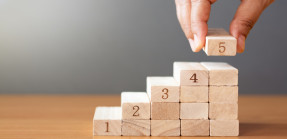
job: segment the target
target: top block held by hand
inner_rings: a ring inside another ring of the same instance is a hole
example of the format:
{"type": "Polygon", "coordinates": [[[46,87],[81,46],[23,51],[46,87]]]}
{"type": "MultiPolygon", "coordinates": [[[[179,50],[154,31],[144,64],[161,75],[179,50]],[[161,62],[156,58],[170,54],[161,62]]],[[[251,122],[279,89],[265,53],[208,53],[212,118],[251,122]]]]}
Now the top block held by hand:
{"type": "Polygon", "coordinates": [[[237,41],[235,37],[231,36],[228,32],[223,29],[219,28],[211,28],[209,29],[208,30],[208,34],[207,32],[205,47],[202,49],[205,51],[208,56],[234,56],[236,55],[237,47],[237,41]]]}

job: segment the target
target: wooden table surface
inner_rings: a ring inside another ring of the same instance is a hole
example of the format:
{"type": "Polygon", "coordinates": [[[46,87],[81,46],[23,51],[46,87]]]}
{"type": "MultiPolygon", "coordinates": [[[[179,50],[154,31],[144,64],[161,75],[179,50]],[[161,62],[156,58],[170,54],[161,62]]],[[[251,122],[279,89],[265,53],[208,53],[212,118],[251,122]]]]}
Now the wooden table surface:
{"type": "MultiPolygon", "coordinates": [[[[93,137],[92,132],[92,121],[95,107],[100,105],[111,106],[120,105],[120,96],[83,95],[0,95],[0,138],[57,138],[81,138],[79,139],[92,138],[130,138],[128,137],[109,137],[97,136],[93,137]]],[[[240,96],[239,101],[240,136],[231,138],[287,138],[287,96],[240,96]]],[[[176,138],[188,138],[186,137],[173,137],[176,138]]],[[[162,137],[151,137],[154,138],[164,138],[162,137]]],[[[142,138],[151,138],[149,137],[139,137],[142,138]]],[[[211,138],[209,137],[202,137],[205,138],[211,138]]],[[[220,138],[218,137],[211,137],[214,138],[220,138]]]]}

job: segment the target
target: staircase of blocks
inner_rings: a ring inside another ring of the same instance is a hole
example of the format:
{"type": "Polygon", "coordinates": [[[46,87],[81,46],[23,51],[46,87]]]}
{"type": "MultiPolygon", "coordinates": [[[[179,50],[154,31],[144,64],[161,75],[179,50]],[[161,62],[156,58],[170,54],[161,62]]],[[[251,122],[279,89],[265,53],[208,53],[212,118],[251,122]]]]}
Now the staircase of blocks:
{"type": "Polygon", "coordinates": [[[146,92],[121,92],[121,107],[97,107],[95,111],[93,122],[93,131],[95,136],[178,136],[239,136],[238,105],[238,70],[227,63],[213,62],[174,62],[173,67],[173,77],[147,77],[147,81],[146,92]]]}

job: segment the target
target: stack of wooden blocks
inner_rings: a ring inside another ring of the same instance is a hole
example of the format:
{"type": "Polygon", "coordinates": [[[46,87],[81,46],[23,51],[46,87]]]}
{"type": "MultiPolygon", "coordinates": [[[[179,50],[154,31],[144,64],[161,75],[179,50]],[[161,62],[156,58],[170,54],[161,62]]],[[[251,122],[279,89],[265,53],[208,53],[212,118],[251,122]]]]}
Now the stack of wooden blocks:
{"type": "Polygon", "coordinates": [[[175,62],[173,66],[173,77],[147,77],[147,85],[146,92],[122,92],[121,97],[121,107],[97,107],[94,116],[94,135],[152,136],[239,136],[238,105],[238,70],[227,63],[222,63],[204,62],[200,63],[192,62],[175,62]]]}

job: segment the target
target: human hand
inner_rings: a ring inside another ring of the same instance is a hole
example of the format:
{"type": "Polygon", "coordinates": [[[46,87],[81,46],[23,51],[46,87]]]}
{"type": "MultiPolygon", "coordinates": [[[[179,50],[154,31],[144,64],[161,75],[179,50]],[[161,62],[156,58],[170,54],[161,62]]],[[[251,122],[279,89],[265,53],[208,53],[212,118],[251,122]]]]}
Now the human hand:
{"type": "MultiPolygon", "coordinates": [[[[206,35],[207,35],[208,27],[207,23],[209,18],[211,8],[211,4],[215,3],[217,0],[175,0],[176,6],[177,17],[182,28],[186,36],[189,41],[191,47],[194,52],[198,52],[204,47],[206,35]]],[[[237,52],[242,53],[245,49],[245,41],[248,34],[254,25],[265,8],[269,6],[274,0],[241,0],[241,4],[240,4],[232,21],[230,25],[230,34],[237,39],[237,52]]]]}

